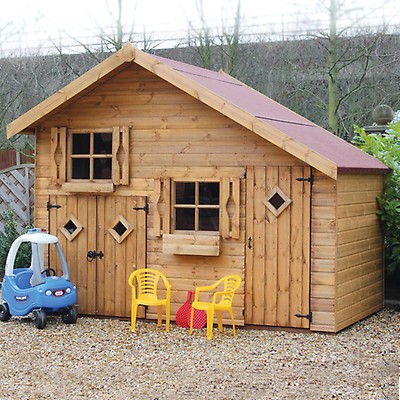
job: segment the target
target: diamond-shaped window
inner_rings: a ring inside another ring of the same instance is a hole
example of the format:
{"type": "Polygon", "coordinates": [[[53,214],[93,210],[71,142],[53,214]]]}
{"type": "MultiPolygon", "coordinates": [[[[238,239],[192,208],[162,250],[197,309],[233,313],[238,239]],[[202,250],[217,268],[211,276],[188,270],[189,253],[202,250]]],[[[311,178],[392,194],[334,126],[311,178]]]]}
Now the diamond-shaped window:
{"type": "Polygon", "coordinates": [[[264,203],[267,207],[275,216],[279,216],[291,203],[291,199],[278,187],[277,186],[273,189],[272,189],[268,196],[266,201],[264,203]]]}
{"type": "Polygon", "coordinates": [[[82,225],[74,215],[70,215],[66,221],[64,223],[60,229],[60,230],[69,241],[72,241],[80,232],[83,228],[83,226],[82,225]]]}
{"type": "Polygon", "coordinates": [[[120,214],[114,221],[112,225],[112,228],[108,229],[109,232],[118,243],[122,243],[131,232],[133,229],[129,222],[122,216],[120,214]]]}

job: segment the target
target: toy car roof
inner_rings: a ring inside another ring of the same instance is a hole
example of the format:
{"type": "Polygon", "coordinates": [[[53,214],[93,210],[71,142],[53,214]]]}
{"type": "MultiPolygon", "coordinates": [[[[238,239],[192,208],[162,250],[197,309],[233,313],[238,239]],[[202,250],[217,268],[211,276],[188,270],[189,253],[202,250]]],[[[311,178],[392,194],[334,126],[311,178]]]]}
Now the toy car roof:
{"type": "Polygon", "coordinates": [[[53,244],[58,243],[58,239],[56,236],[48,234],[45,229],[39,228],[33,228],[29,229],[27,233],[21,235],[15,239],[10,248],[7,257],[5,267],[5,275],[10,277],[13,273],[13,270],[16,257],[19,248],[21,243],[28,242],[32,243],[45,245],[46,244],[53,244]]]}
{"type": "Polygon", "coordinates": [[[41,244],[41,243],[45,244],[54,243],[58,242],[58,238],[55,236],[47,233],[45,229],[39,228],[32,228],[27,231],[27,233],[23,234],[16,239],[13,244],[16,243],[29,242],[41,244]]]}

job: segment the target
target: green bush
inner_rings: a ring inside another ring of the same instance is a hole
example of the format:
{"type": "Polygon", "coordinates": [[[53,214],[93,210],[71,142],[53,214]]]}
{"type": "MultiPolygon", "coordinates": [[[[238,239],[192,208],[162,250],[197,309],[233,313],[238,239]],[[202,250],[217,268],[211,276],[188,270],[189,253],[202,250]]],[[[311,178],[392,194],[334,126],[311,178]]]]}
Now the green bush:
{"type": "Polygon", "coordinates": [[[357,126],[355,129],[357,136],[354,137],[353,142],[359,148],[378,159],[391,168],[391,172],[385,176],[385,187],[384,194],[378,199],[379,209],[378,214],[381,221],[385,238],[385,262],[387,273],[393,273],[400,270],[400,168],[400,122],[397,123],[389,125],[389,128],[385,134],[371,134],[367,135],[365,131],[357,126]]]}
{"type": "MultiPolygon", "coordinates": [[[[9,209],[1,213],[2,218],[5,222],[4,227],[4,232],[0,232],[0,276],[4,275],[4,270],[7,256],[11,246],[14,241],[20,234],[17,230],[17,226],[15,221],[14,210],[9,209]]],[[[15,268],[25,267],[29,267],[31,260],[31,248],[30,243],[22,243],[18,251],[15,262],[15,268]]],[[[24,233],[30,228],[26,227],[22,233],[24,233]]]]}

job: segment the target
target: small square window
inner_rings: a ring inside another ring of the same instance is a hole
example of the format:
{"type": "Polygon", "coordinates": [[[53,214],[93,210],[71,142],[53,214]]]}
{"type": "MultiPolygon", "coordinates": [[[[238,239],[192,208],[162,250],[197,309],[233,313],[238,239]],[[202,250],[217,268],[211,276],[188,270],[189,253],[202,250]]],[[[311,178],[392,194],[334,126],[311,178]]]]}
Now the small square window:
{"type": "Polygon", "coordinates": [[[72,179],[89,179],[90,175],[90,159],[88,158],[75,158],[77,159],[72,159],[72,179]]]}
{"type": "Polygon", "coordinates": [[[108,229],[109,232],[118,243],[122,243],[126,238],[131,233],[133,229],[130,223],[121,215],[120,215],[113,221],[112,228],[108,229]]]}
{"type": "Polygon", "coordinates": [[[70,215],[66,221],[64,223],[60,229],[60,230],[69,241],[71,241],[82,231],[83,227],[81,223],[79,221],[74,215],[70,215]]]}
{"type": "Polygon", "coordinates": [[[69,155],[71,160],[69,170],[69,179],[78,180],[112,180],[112,152],[113,136],[112,132],[100,132],[92,131],[90,132],[71,132],[70,138],[71,142],[69,155]]]}
{"type": "Polygon", "coordinates": [[[72,136],[72,153],[75,154],[89,154],[90,152],[90,134],[75,134],[73,135],[72,136]]]}
{"type": "Polygon", "coordinates": [[[194,182],[176,182],[175,187],[175,195],[176,193],[175,200],[176,204],[195,204],[195,186],[194,182]]]}
{"type": "Polygon", "coordinates": [[[190,209],[186,208],[176,208],[175,213],[175,228],[178,230],[195,230],[195,209],[193,208],[190,209]]]}
{"type": "Polygon", "coordinates": [[[276,216],[278,216],[291,204],[291,200],[280,188],[276,186],[271,191],[268,196],[266,201],[264,203],[271,212],[276,216]]]}
{"type": "Polygon", "coordinates": [[[278,194],[280,193],[276,193],[268,200],[271,205],[276,209],[278,210],[285,202],[285,200],[278,194]]]}
{"type": "Polygon", "coordinates": [[[174,202],[173,206],[174,218],[174,227],[176,231],[213,231],[211,232],[219,231],[219,214],[220,186],[219,182],[175,182],[174,189],[174,202]]]}

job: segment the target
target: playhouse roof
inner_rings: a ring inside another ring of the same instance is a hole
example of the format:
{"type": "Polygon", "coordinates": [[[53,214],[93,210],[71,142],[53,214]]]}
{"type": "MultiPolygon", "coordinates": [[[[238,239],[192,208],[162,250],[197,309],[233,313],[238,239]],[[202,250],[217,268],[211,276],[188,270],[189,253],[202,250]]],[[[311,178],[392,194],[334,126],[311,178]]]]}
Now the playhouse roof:
{"type": "Polygon", "coordinates": [[[385,173],[389,170],[384,164],[331,133],[239,81],[224,73],[212,71],[180,62],[149,54],[135,48],[128,42],[123,48],[12,122],[7,127],[7,138],[22,133],[30,134],[34,132],[35,127],[45,120],[119,72],[131,63],[135,63],[165,80],[243,126],[325,174],[335,179],[339,173],[353,172],[368,173],[385,173]]]}

